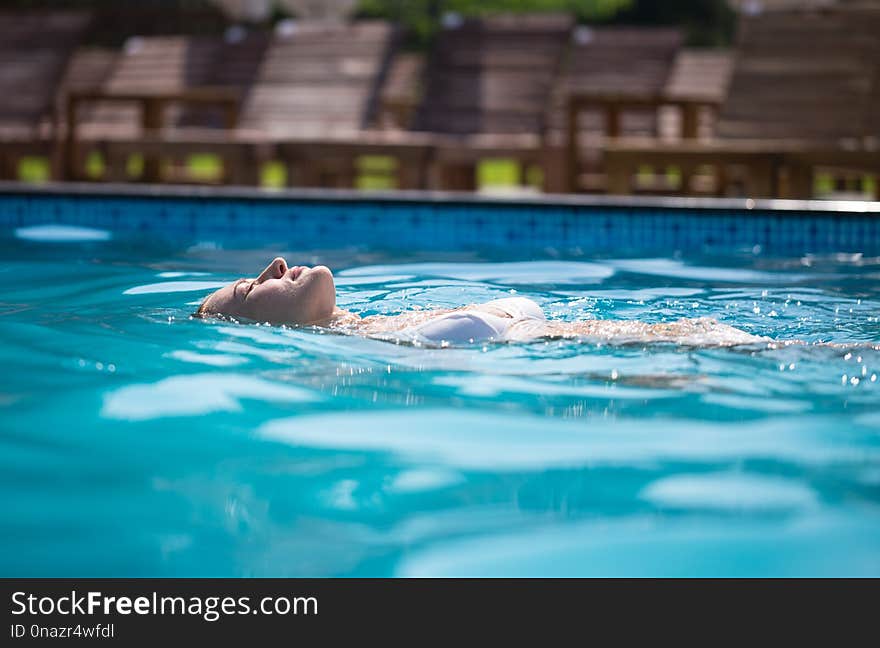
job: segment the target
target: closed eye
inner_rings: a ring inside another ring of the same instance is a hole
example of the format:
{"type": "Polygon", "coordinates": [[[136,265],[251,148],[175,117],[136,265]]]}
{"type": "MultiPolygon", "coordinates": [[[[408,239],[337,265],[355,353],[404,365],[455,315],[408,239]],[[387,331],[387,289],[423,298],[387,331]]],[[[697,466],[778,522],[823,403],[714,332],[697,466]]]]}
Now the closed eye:
{"type": "Polygon", "coordinates": [[[233,289],[233,293],[236,297],[240,296],[239,287],[245,283],[250,281],[250,285],[245,289],[245,292],[242,298],[246,298],[248,294],[255,284],[255,280],[249,280],[244,278],[238,280],[235,284],[233,289]]]}

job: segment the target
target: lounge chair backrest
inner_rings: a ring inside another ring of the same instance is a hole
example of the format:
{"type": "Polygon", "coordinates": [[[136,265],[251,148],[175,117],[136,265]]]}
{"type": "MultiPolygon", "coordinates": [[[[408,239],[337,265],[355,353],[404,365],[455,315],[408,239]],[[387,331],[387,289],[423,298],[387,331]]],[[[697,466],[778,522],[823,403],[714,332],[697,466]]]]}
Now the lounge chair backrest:
{"type": "MultiPolygon", "coordinates": [[[[636,98],[655,97],[663,93],[671,76],[676,56],[682,45],[683,36],[679,29],[648,27],[603,27],[577,26],[572,33],[571,44],[560,80],[555,90],[548,119],[547,141],[554,144],[563,143],[567,126],[567,106],[569,97],[574,94],[636,98]]],[[[601,137],[605,127],[602,115],[596,112],[581,114],[580,131],[586,137],[601,137]]],[[[653,113],[641,112],[627,116],[623,127],[652,132],[656,130],[656,117],[653,113]]]]}
{"type": "Polygon", "coordinates": [[[62,78],[71,53],[86,33],[92,18],[91,14],[80,12],[2,12],[0,18],[0,133],[35,133],[43,127],[47,127],[53,110],[56,89],[62,78]]]}
{"type": "Polygon", "coordinates": [[[425,92],[413,126],[418,130],[452,134],[538,134],[542,131],[549,97],[556,82],[560,64],[574,22],[569,15],[546,14],[538,15],[499,16],[481,19],[447,20],[445,27],[438,36],[427,66],[425,92]]]}
{"type": "Polygon", "coordinates": [[[727,101],[721,111],[718,133],[723,138],[833,140],[878,135],[877,102],[878,68],[880,64],[880,7],[843,7],[824,11],[781,11],[742,16],[741,21],[738,51],[727,101]]]}
{"type": "Polygon", "coordinates": [[[281,23],[272,37],[242,108],[240,127],[247,130],[261,131],[276,137],[320,136],[336,133],[350,133],[363,128],[369,121],[395,32],[389,23],[374,21],[351,23],[293,22],[281,23]]]}

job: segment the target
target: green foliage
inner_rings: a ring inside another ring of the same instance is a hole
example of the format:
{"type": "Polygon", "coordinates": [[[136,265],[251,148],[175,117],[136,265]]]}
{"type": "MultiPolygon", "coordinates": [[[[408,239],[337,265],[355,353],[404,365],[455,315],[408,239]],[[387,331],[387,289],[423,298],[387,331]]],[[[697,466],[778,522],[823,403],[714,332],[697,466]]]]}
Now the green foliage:
{"type": "Polygon", "coordinates": [[[222,179],[224,171],[222,157],[212,154],[193,154],[188,157],[186,166],[189,174],[193,179],[202,182],[217,182],[222,179]]]}
{"type": "Polygon", "coordinates": [[[426,49],[439,27],[444,13],[454,12],[464,16],[476,16],[502,12],[517,13],[562,12],[572,14],[582,23],[662,25],[678,25],[685,29],[688,43],[692,45],[713,46],[730,44],[735,27],[735,15],[725,0],[410,0],[361,0],[356,11],[356,16],[391,20],[402,24],[408,32],[407,46],[417,49],[426,49]]]}
{"type": "Polygon", "coordinates": [[[354,15],[363,18],[379,18],[401,23],[408,31],[407,45],[419,49],[426,48],[440,26],[443,14],[451,12],[464,16],[476,16],[497,13],[531,13],[558,12],[574,14],[580,21],[596,21],[610,18],[618,11],[633,4],[633,0],[361,0],[354,15]]]}
{"type": "Polygon", "coordinates": [[[677,25],[686,29],[688,45],[717,46],[729,44],[732,40],[736,22],[736,16],[726,0],[633,0],[628,7],[616,13],[611,22],[623,24],[666,25],[677,25]]]}
{"type": "Polygon", "coordinates": [[[264,164],[261,169],[260,176],[261,186],[267,188],[280,189],[285,187],[287,183],[287,170],[284,164],[278,161],[271,161],[264,164]]]}
{"type": "Polygon", "coordinates": [[[477,166],[477,184],[479,188],[494,187],[505,187],[518,186],[520,183],[520,166],[516,160],[504,158],[492,158],[481,160],[477,166]]]}
{"type": "Polygon", "coordinates": [[[106,170],[106,164],[102,155],[96,151],[91,151],[88,155],[85,161],[85,171],[86,177],[92,180],[97,180],[103,177],[106,170]]]}
{"type": "Polygon", "coordinates": [[[355,182],[356,188],[363,190],[391,190],[397,188],[396,173],[399,164],[394,157],[378,155],[364,155],[357,158],[356,162],[357,174],[355,182]]]}
{"type": "Polygon", "coordinates": [[[18,176],[21,181],[26,182],[40,183],[50,180],[50,169],[49,160],[44,157],[28,156],[21,159],[18,166],[18,176]]]}

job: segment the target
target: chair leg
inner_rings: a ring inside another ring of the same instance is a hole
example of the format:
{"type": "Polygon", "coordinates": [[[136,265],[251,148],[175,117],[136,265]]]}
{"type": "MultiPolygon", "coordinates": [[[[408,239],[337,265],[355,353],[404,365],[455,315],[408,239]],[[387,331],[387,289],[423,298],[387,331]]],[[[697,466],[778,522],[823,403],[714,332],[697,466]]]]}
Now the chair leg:
{"type": "Polygon", "coordinates": [[[242,186],[258,186],[260,183],[260,170],[261,166],[259,157],[253,147],[249,146],[242,146],[226,158],[229,166],[226,172],[226,177],[230,184],[242,186]]]}
{"type": "Polygon", "coordinates": [[[110,182],[127,182],[130,180],[128,176],[128,155],[111,147],[107,147],[104,154],[105,164],[105,169],[104,180],[110,182]]]}
{"type": "Polygon", "coordinates": [[[788,175],[788,190],[785,197],[793,199],[801,199],[805,200],[813,198],[813,169],[809,166],[805,164],[792,164],[787,167],[788,175]]]}
{"type": "Polygon", "coordinates": [[[777,172],[776,164],[771,160],[767,159],[758,159],[753,161],[749,164],[748,175],[748,180],[749,184],[747,193],[749,198],[773,198],[777,197],[777,180],[776,176],[777,172]]]}
{"type": "Polygon", "coordinates": [[[633,169],[629,163],[625,160],[606,156],[604,163],[606,178],[606,189],[609,194],[618,195],[629,195],[633,192],[632,181],[633,169]]]}
{"type": "Polygon", "coordinates": [[[0,180],[15,180],[16,178],[14,172],[13,156],[1,150],[0,151],[0,180]]]}
{"type": "Polygon", "coordinates": [[[543,191],[547,193],[563,193],[568,191],[568,172],[566,158],[566,150],[559,148],[552,148],[548,147],[542,152],[541,165],[543,172],[543,191]]]}
{"type": "Polygon", "coordinates": [[[417,190],[426,188],[427,179],[425,162],[421,159],[412,160],[404,158],[398,158],[397,172],[398,188],[404,190],[417,190]]]}
{"type": "Polygon", "coordinates": [[[466,163],[461,163],[457,164],[445,164],[440,167],[440,175],[441,189],[456,191],[472,191],[476,190],[476,169],[474,164],[466,163]]]}

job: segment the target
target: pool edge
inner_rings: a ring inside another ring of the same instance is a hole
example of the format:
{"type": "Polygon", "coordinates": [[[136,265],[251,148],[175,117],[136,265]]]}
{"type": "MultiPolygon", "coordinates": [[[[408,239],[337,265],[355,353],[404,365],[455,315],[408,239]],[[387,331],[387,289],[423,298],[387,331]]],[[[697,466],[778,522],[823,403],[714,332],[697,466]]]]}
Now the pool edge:
{"type": "Polygon", "coordinates": [[[340,189],[310,189],[306,188],[268,189],[245,187],[211,187],[192,185],[165,185],[90,183],[59,183],[30,184],[0,180],[0,195],[69,195],[84,196],[211,199],[280,200],[321,202],[437,203],[446,204],[568,206],[584,207],[668,209],[789,212],[846,213],[880,213],[880,201],[830,200],[794,200],[737,198],[577,195],[568,194],[510,195],[478,194],[467,192],[429,191],[368,191],[340,189]]]}

